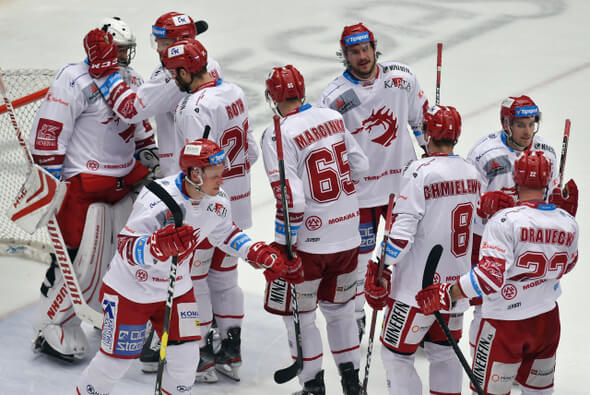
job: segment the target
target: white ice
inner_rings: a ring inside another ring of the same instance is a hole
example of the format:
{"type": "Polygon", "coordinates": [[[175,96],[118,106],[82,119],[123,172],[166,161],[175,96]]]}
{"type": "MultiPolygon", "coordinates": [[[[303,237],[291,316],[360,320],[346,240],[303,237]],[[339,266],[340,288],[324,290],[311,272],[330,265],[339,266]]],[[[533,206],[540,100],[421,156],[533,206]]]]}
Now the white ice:
{"type": "MultiPolygon", "coordinates": [[[[441,103],[456,106],[463,116],[463,132],[456,151],[463,156],[479,137],[499,129],[499,103],[503,97],[524,93],[532,96],[544,113],[540,132],[559,152],[565,118],[572,119],[572,130],[565,176],[577,180],[583,202],[590,187],[584,156],[590,152],[586,134],[590,72],[590,29],[588,21],[590,3],[584,0],[442,1],[356,1],[344,0],[283,2],[266,0],[252,1],[188,1],[150,2],[146,1],[0,0],[0,67],[5,68],[57,68],[83,59],[82,37],[105,16],[121,16],[134,30],[138,38],[138,54],[132,65],[147,79],[159,60],[148,42],[152,22],[163,13],[174,9],[208,21],[210,30],[199,37],[214,58],[220,62],[227,80],[241,84],[248,96],[251,119],[258,137],[271,121],[271,113],[263,100],[264,81],[271,67],[291,63],[298,67],[306,79],[308,100],[313,103],[327,83],[343,70],[335,55],[342,26],[363,21],[374,31],[383,60],[399,60],[412,66],[432,104],[434,102],[436,42],[444,42],[441,103]]],[[[61,363],[31,352],[32,330],[30,324],[45,266],[23,260],[0,258],[0,395],[72,393],[73,384],[89,359],[73,364],[61,363]]],[[[290,363],[282,321],[262,311],[263,276],[244,264],[239,277],[246,294],[242,378],[240,384],[223,379],[218,384],[195,386],[194,394],[286,394],[301,388],[295,381],[282,385],[274,384],[271,372],[290,363]]],[[[562,323],[561,343],[557,355],[556,394],[590,394],[590,353],[586,327],[590,322],[586,303],[590,270],[585,263],[587,222],[590,211],[581,203],[577,217],[580,224],[580,258],[577,268],[561,282],[564,295],[559,299],[562,323]]],[[[273,199],[260,161],[253,168],[254,227],[248,231],[254,239],[273,240],[273,199]]],[[[153,392],[154,375],[143,375],[135,364],[112,394],[144,394],[153,392]]],[[[386,394],[384,371],[376,344],[368,387],[371,394],[386,394]]],[[[329,351],[324,345],[327,394],[341,394],[339,378],[329,351]]],[[[423,356],[419,354],[416,364],[427,394],[428,367],[423,356]]],[[[366,352],[366,338],[362,345],[363,365],[366,352]]],[[[86,328],[96,344],[97,334],[86,328]]],[[[468,356],[465,337],[460,344],[468,356]]],[[[466,378],[463,393],[468,394],[466,378]]],[[[471,319],[467,313],[465,329],[471,319]]]]}

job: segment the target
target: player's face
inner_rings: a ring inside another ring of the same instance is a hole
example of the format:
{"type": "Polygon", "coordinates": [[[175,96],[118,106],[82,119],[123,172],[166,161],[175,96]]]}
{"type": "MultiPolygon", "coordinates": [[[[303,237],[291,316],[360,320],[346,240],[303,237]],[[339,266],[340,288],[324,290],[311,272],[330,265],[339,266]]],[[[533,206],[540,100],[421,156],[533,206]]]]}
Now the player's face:
{"type": "Polygon", "coordinates": [[[163,55],[168,46],[175,42],[175,39],[171,38],[168,38],[156,37],[155,40],[157,47],[157,51],[160,57],[160,59],[163,55]]]}
{"type": "Polygon", "coordinates": [[[222,178],[224,170],[225,169],[224,164],[218,164],[216,165],[210,166],[204,169],[203,180],[201,187],[201,191],[206,194],[212,196],[216,195],[219,191],[220,187],[223,183],[223,179],[222,178]]]}
{"type": "Polygon", "coordinates": [[[523,147],[528,147],[532,142],[536,127],[535,117],[526,117],[524,118],[516,118],[512,123],[511,127],[512,135],[512,139],[519,145],[523,147]]]}
{"type": "Polygon", "coordinates": [[[372,78],[376,70],[376,61],[375,50],[370,43],[362,43],[351,46],[346,49],[346,59],[349,64],[349,70],[354,76],[360,79],[365,79],[372,78]]]}

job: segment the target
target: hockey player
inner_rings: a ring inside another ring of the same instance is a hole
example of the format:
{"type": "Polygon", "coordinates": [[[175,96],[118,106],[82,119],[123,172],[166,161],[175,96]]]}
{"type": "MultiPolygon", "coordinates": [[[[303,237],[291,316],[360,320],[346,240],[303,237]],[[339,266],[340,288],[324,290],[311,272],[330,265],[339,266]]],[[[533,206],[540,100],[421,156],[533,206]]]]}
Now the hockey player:
{"type": "MultiPolygon", "coordinates": [[[[376,263],[370,262],[365,284],[365,296],[371,306],[378,309],[387,303],[381,335],[382,348],[381,355],[386,371],[389,394],[402,395],[422,395],[422,384],[414,366],[415,353],[422,341],[430,364],[429,373],[429,388],[431,394],[461,394],[462,368],[443,332],[432,315],[424,315],[419,310],[414,296],[421,288],[427,257],[432,247],[437,244],[443,245],[444,250],[436,271],[435,281],[446,282],[455,279],[469,271],[472,236],[471,224],[480,193],[481,183],[477,170],[466,160],[452,153],[461,131],[461,117],[453,106],[435,106],[425,114],[424,129],[429,157],[414,161],[404,171],[400,189],[393,212],[395,218],[386,247],[386,264],[392,265],[389,298],[384,297],[386,287],[378,284],[376,263]]],[[[455,305],[452,310],[443,316],[449,327],[454,338],[458,341],[462,333],[463,313],[468,307],[467,300],[455,305]]]]}
{"type": "MultiPolygon", "coordinates": [[[[516,198],[515,184],[512,176],[514,161],[519,158],[524,150],[544,152],[546,158],[553,164],[549,191],[559,185],[556,153],[549,143],[537,134],[540,126],[541,114],[540,109],[530,97],[522,95],[504,99],[501,104],[500,115],[502,130],[487,135],[479,140],[470,151],[467,158],[479,171],[484,182],[482,192],[486,192],[481,198],[480,204],[474,224],[474,239],[472,255],[472,266],[478,265],[479,257],[479,251],[481,239],[486,221],[496,211],[500,209],[513,206],[516,198]]],[[[474,317],[469,330],[469,339],[472,353],[481,315],[481,298],[475,298],[469,302],[474,306],[474,317]]],[[[571,199],[575,193],[577,201],[577,188],[571,181],[571,199]]]]}
{"type": "Polygon", "coordinates": [[[472,371],[486,394],[509,394],[514,379],[519,383],[523,394],[553,394],[555,363],[555,357],[560,335],[560,320],[556,300],[561,293],[559,279],[572,270],[577,261],[578,225],[570,214],[552,204],[545,204],[545,195],[552,178],[551,164],[541,151],[526,151],[514,163],[514,181],[519,201],[515,207],[499,211],[488,222],[483,233],[479,264],[456,281],[442,281],[419,292],[416,297],[424,315],[437,310],[447,310],[455,303],[460,303],[463,298],[483,297],[482,319],[478,329],[472,371]]]}
{"type": "Polygon", "coordinates": [[[162,332],[171,256],[178,256],[177,280],[175,284],[166,361],[162,384],[163,394],[191,394],[199,352],[197,341],[200,337],[199,315],[189,271],[192,258],[198,245],[205,239],[224,250],[239,255],[255,267],[265,269],[265,277],[271,281],[287,273],[288,265],[276,250],[262,242],[255,242],[232,223],[229,197],[220,188],[226,164],[225,152],[211,140],[199,139],[187,144],[180,154],[181,173],[156,181],[167,191],[183,211],[184,225],[177,228],[170,224],[171,215],[166,205],[146,188],[141,191],[125,226],[118,236],[118,249],[104,278],[101,290],[104,320],[100,350],[84,371],[76,387],[79,394],[109,394],[116,382],[122,378],[135,358],[139,356],[144,341],[146,324],[149,319],[160,336],[162,332]]]}
{"type": "Polygon", "coordinates": [[[368,262],[375,247],[376,234],[381,216],[385,215],[389,194],[399,192],[402,169],[409,161],[417,159],[408,130],[408,123],[414,130],[414,134],[420,146],[425,147],[425,142],[421,131],[423,115],[428,106],[426,97],[413,71],[406,65],[396,62],[377,63],[377,59],[380,54],[376,49],[376,41],[372,32],[361,23],[344,28],[340,40],[341,56],[346,69],[343,74],[332,81],[324,90],[320,99],[320,105],[339,111],[343,117],[346,126],[357,140],[370,161],[369,171],[356,186],[359,195],[361,244],[359,256],[357,295],[355,307],[359,332],[361,339],[365,329],[364,297],[362,297],[364,280],[368,262]]]}
{"type": "MultiPolygon", "coordinates": [[[[297,254],[303,262],[303,272],[296,286],[304,363],[298,378],[304,389],[297,394],[325,395],[322,365],[322,347],[320,333],[314,321],[318,305],[325,318],[330,348],[341,375],[343,394],[361,394],[358,374],[360,358],[359,341],[354,318],[354,305],[357,257],[360,240],[358,231],[359,207],[354,183],[368,168],[368,160],[358,144],[346,128],[340,114],[330,109],[314,107],[304,103],[305,93],[304,78],[294,66],[275,67],[266,81],[266,97],[276,113],[282,117],[281,126],[292,238],[297,254]]],[[[281,203],[280,184],[274,127],[270,126],[264,133],[261,142],[265,168],[277,202],[274,246],[286,257],[284,216],[281,203]]],[[[265,298],[265,309],[272,313],[282,315],[287,328],[291,353],[296,356],[295,328],[290,307],[290,291],[284,280],[268,283],[265,298]]]]}
{"type": "MultiPolygon", "coordinates": [[[[118,69],[117,46],[111,34],[95,28],[84,37],[84,48],[88,57],[86,61],[68,65],[60,70],[36,116],[29,141],[34,161],[60,179],[69,183],[64,203],[57,215],[57,220],[86,300],[95,309],[100,310],[99,292],[102,275],[115,251],[114,236],[122,226],[131,209],[132,199],[128,194],[135,184],[142,181],[151,171],[146,166],[135,159],[134,155],[141,157],[141,151],[156,149],[153,132],[142,123],[128,124],[120,120],[101,97],[92,79],[118,69]]],[[[88,345],[86,337],[80,327],[80,321],[74,314],[61,273],[54,260],[47,272],[41,288],[41,301],[38,314],[33,325],[36,332],[33,349],[70,361],[84,357],[88,345]]],[[[129,74],[140,80],[139,75],[130,69],[129,74]]]]}
{"type": "MultiPolygon", "coordinates": [[[[179,146],[175,146],[174,113],[176,105],[189,94],[178,89],[174,79],[161,63],[154,71],[150,79],[138,88],[128,86],[118,73],[101,78],[96,81],[107,101],[117,115],[128,122],[144,122],[153,116],[156,123],[161,171],[164,176],[175,174],[178,170],[178,154],[183,145],[190,140],[182,141],[179,146]]],[[[153,43],[160,58],[164,56],[166,48],[176,41],[194,37],[206,31],[208,26],[205,21],[195,21],[188,15],[176,12],[168,12],[157,18],[152,28],[153,43]]],[[[155,372],[157,368],[159,345],[159,339],[151,335],[140,359],[142,363],[141,369],[145,372],[155,372]]],[[[210,279],[212,292],[222,293],[226,288],[236,289],[237,285],[237,271],[215,273],[211,276],[214,280],[210,279]]],[[[197,299],[202,320],[201,325],[203,331],[208,330],[211,320],[205,312],[211,309],[207,287],[199,286],[204,295],[197,299]]],[[[221,78],[220,66],[215,60],[209,57],[207,61],[207,71],[215,78],[221,78]]],[[[209,369],[207,373],[198,374],[197,381],[217,382],[214,370],[209,369]]],[[[246,229],[250,224],[240,223],[241,229],[246,229]]],[[[229,315],[221,307],[220,315],[229,315]]],[[[241,299],[241,291],[237,291],[237,297],[241,299]]],[[[241,305],[243,301],[239,300],[234,304],[241,305]]],[[[207,352],[202,352],[201,356],[208,356],[207,352]]],[[[205,366],[213,366],[210,360],[205,366]]],[[[214,303],[213,310],[219,307],[214,303]]]]}
{"type": "MultiPolygon", "coordinates": [[[[162,57],[163,64],[174,76],[179,89],[190,94],[179,102],[175,112],[175,147],[181,147],[183,142],[202,137],[206,130],[210,130],[208,138],[220,145],[228,154],[230,167],[223,175],[224,187],[230,198],[234,222],[242,229],[247,229],[252,225],[250,191],[250,166],[259,156],[248,117],[248,104],[244,92],[237,85],[213,77],[207,70],[207,51],[198,40],[187,39],[173,43],[162,57]]],[[[213,306],[213,310],[222,341],[220,352],[213,358],[211,345],[203,341],[202,355],[197,380],[210,382],[217,380],[212,367],[214,360],[216,370],[238,381],[241,362],[240,340],[241,324],[244,314],[243,293],[237,282],[238,256],[227,256],[223,251],[205,243],[200,248],[196,258],[199,264],[194,264],[191,272],[197,299],[203,315],[203,334],[207,333],[212,320],[211,307],[206,308],[205,304],[213,306]]],[[[176,149],[172,152],[173,158],[179,154],[176,149]]]]}

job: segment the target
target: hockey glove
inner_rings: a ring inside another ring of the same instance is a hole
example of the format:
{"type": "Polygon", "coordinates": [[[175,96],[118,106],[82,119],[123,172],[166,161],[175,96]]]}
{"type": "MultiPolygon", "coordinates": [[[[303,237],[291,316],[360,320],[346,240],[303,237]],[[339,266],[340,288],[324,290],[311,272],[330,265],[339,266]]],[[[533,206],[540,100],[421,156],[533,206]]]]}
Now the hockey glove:
{"type": "Polygon", "coordinates": [[[577,211],[578,205],[578,189],[576,184],[572,178],[565,185],[564,190],[560,191],[558,187],[554,189],[549,197],[549,203],[553,203],[560,208],[563,209],[573,216],[575,217],[577,211]]]}
{"type": "Polygon", "coordinates": [[[292,250],[294,257],[293,259],[289,260],[286,248],[287,247],[276,242],[272,242],[270,246],[278,251],[279,251],[281,257],[286,265],[286,273],[281,277],[290,283],[294,284],[298,284],[304,281],[304,274],[303,269],[302,260],[297,254],[296,248],[293,244],[292,250]]]}
{"type": "Polygon", "coordinates": [[[193,227],[189,225],[184,225],[180,227],[176,228],[171,224],[154,232],[148,242],[152,256],[161,261],[165,261],[172,256],[177,256],[190,249],[196,240],[193,234],[193,227]]]}
{"type": "Polygon", "coordinates": [[[98,78],[112,73],[118,70],[118,64],[117,59],[118,49],[117,45],[113,40],[113,36],[109,33],[97,28],[98,29],[91,30],[85,37],[83,41],[85,51],[87,55],[89,66],[89,74],[94,78],[98,78]]]}
{"type": "Polygon", "coordinates": [[[250,248],[247,255],[247,259],[250,264],[256,268],[260,268],[265,269],[264,274],[265,277],[268,282],[272,282],[280,277],[284,277],[287,270],[287,266],[281,257],[279,252],[265,243],[263,242],[255,242],[250,248]]]}
{"type": "Polygon", "coordinates": [[[378,263],[370,259],[365,278],[364,292],[367,303],[375,310],[381,310],[387,303],[387,299],[389,295],[391,287],[391,272],[389,268],[385,268],[380,279],[377,278],[378,274],[378,263]]]}
{"type": "Polygon", "coordinates": [[[450,310],[452,306],[452,302],[450,293],[452,285],[451,283],[441,283],[437,284],[434,284],[418,292],[415,298],[419,306],[420,312],[425,315],[433,314],[435,311],[442,310],[450,310]]]}
{"type": "Polygon", "coordinates": [[[477,209],[477,214],[483,219],[488,219],[492,217],[496,212],[502,209],[512,207],[514,206],[514,202],[513,198],[509,195],[501,191],[491,191],[483,194],[480,198],[479,205],[477,209]]]}

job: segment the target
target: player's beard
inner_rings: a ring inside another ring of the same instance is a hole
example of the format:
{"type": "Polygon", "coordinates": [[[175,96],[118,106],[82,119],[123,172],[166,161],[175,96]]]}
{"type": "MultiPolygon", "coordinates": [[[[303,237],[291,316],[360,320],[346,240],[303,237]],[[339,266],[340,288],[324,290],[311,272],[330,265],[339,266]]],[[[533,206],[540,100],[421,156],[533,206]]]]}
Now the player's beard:
{"type": "Polygon", "coordinates": [[[181,80],[181,78],[179,74],[176,74],[175,80],[177,85],[182,92],[191,93],[192,93],[190,86],[192,83],[193,79],[191,77],[191,82],[187,83],[181,80]]]}
{"type": "Polygon", "coordinates": [[[349,72],[355,77],[360,80],[366,80],[371,79],[377,66],[376,59],[374,56],[371,61],[372,65],[369,69],[369,71],[365,72],[349,64],[349,72]]]}

